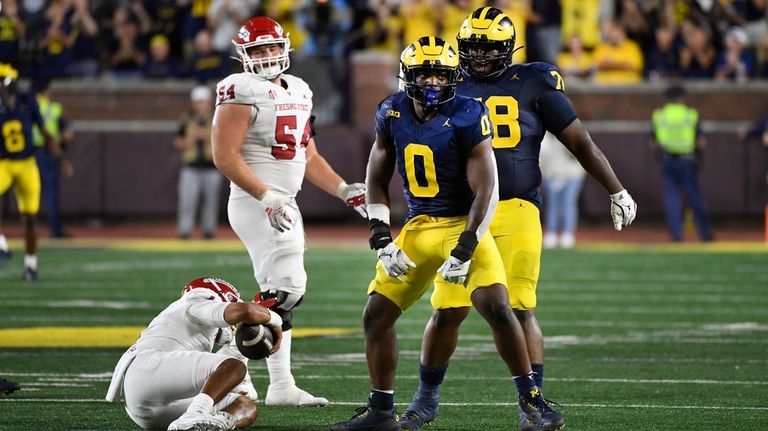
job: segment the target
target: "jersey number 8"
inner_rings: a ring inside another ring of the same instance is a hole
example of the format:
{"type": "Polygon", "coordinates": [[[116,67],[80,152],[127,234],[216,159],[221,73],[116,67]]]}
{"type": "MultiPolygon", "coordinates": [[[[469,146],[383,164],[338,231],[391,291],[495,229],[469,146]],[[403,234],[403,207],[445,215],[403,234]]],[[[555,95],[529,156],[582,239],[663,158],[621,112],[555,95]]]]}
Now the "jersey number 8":
{"type": "Polygon", "coordinates": [[[7,152],[12,153],[21,152],[25,147],[25,136],[24,138],[22,123],[18,120],[10,120],[3,124],[2,129],[2,134],[7,152]]]}
{"type": "Polygon", "coordinates": [[[509,96],[491,96],[485,102],[494,127],[494,136],[492,139],[492,146],[495,148],[513,148],[519,144],[521,137],[521,129],[518,121],[519,117],[519,109],[517,100],[513,97],[509,96]]]}

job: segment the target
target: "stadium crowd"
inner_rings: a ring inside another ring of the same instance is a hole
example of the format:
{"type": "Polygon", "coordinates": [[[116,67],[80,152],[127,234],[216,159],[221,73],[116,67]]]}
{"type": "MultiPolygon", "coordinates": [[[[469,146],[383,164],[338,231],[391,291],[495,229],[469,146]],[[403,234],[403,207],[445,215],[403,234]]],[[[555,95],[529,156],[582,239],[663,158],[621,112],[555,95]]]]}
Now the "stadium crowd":
{"type": "Polygon", "coordinates": [[[607,84],[629,84],[648,79],[677,77],[739,80],[768,77],[768,0],[545,0],[315,0],[4,0],[0,12],[0,62],[11,63],[21,70],[21,75],[34,78],[95,77],[191,78],[202,82],[221,79],[238,66],[227,59],[232,55],[231,34],[252,15],[266,15],[278,20],[290,34],[296,57],[318,58],[342,69],[352,52],[363,50],[386,52],[397,58],[404,45],[421,35],[435,34],[454,42],[456,30],[469,12],[487,3],[505,11],[515,22],[518,46],[525,46],[515,54],[514,62],[543,61],[558,65],[568,79],[579,78],[607,84]]]}

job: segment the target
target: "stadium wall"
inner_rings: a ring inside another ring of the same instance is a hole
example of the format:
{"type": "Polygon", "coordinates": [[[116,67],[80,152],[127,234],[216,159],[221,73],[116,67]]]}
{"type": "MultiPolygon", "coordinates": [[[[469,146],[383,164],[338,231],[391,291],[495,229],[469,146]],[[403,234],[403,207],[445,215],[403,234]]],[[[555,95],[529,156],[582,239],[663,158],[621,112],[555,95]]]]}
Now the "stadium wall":
{"type": "MultiPolygon", "coordinates": [[[[171,142],[178,120],[187,107],[192,82],[98,81],[57,81],[53,88],[56,98],[61,101],[76,130],[76,140],[67,154],[76,166],[75,176],[62,180],[62,210],[65,217],[135,218],[174,218],[176,210],[177,181],[180,164],[179,156],[171,142]]],[[[768,82],[733,83],[687,82],[690,104],[700,109],[709,144],[701,169],[703,188],[713,216],[720,219],[761,219],[768,196],[765,177],[768,170],[768,150],[758,142],[740,140],[736,131],[768,116],[768,82]]],[[[649,83],[632,87],[606,87],[571,82],[567,90],[576,110],[640,206],[643,218],[660,220],[663,215],[659,169],[648,141],[650,130],[649,118],[653,109],[663,103],[664,83],[649,83]]],[[[355,59],[351,87],[353,108],[348,122],[319,125],[316,138],[320,151],[348,181],[361,181],[364,176],[365,164],[373,136],[373,120],[376,104],[396,87],[396,79],[381,79],[392,75],[388,64],[375,58],[355,59]]],[[[298,199],[305,217],[311,219],[332,219],[356,216],[333,198],[307,184],[298,199]]],[[[582,217],[603,219],[607,210],[605,193],[594,180],[588,179],[581,199],[582,217]]],[[[394,213],[404,212],[400,189],[402,183],[396,180],[392,187],[394,213]]],[[[6,213],[16,206],[8,196],[3,199],[6,213]]],[[[224,193],[222,200],[222,213],[226,209],[224,193]]]]}

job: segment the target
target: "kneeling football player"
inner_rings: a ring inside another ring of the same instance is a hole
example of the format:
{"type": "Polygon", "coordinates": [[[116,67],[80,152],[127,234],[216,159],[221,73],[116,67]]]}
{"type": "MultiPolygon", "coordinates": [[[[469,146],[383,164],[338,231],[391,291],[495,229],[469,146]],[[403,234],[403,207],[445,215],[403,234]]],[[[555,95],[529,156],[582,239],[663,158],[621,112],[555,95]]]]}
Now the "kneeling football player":
{"type": "Polygon", "coordinates": [[[251,324],[269,324],[276,334],[272,352],[278,351],[282,336],[280,316],[256,303],[242,302],[236,288],[226,281],[214,278],[200,278],[190,282],[184,287],[182,296],[163,310],[142,333],[138,341],[123,354],[115,369],[106,398],[109,402],[119,402],[122,387],[125,392],[126,411],[132,420],[142,428],[177,430],[205,429],[221,431],[246,428],[254,422],[258,414],[255,404],[248,394],[255,394],[244,362],[231,356],[211,353],[214,344],[227,344],[232,337],[231,326],[243,322],[251,324]]]}

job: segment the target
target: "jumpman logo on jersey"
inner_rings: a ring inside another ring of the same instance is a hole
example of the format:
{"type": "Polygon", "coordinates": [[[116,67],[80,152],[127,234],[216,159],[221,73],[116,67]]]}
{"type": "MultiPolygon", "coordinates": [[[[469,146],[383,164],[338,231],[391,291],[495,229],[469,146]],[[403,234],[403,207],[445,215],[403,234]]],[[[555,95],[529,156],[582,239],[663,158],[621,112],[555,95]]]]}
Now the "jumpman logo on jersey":
{"type": "Polygon", "coordinates": [[[453,127],[449,124],[450,118],[448,120],[447,118],[443,125],[443,127],[447,127],[449,128],[453,127]]]}
{"type": "Polygon", "coordinates": [[[521,78],[519,78],[517,73],[514,73],[512,77],[511,76],[510,80],[518,80],[521,78]]]}

